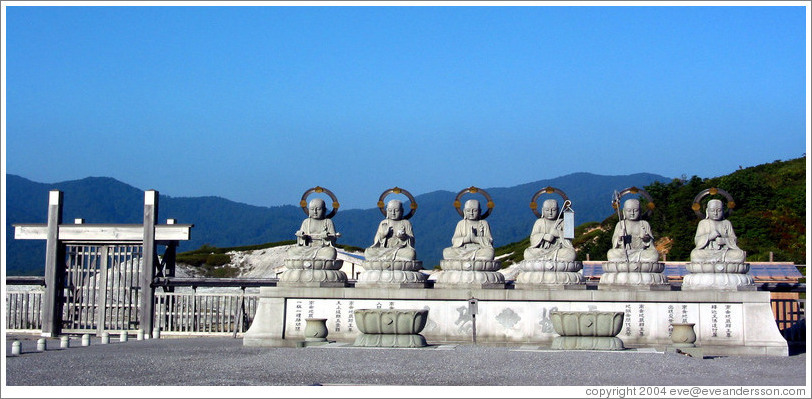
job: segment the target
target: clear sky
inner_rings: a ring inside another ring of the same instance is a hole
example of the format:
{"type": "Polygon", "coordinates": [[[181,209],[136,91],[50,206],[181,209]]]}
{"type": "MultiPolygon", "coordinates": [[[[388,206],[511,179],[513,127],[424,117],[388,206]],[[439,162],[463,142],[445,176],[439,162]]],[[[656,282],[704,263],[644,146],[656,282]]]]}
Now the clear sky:
{"type": "Polygon", "coordinates": [[[5,3],[5,171],[44,183],[107,175],[137,187],[176,197],[213,195],[260,206],[295,204],[306,189],[318,185],[332,189],[345,209],[374,207],[382,190],[398,185],[416,195],[440,189],[456,191],[469,186],[505,187],[577,172],[613,175],[649,172],[671,177],[725,175],[741,167],[799,157],[807,151],[806,10],[803,6],[645,7],[555,7],[548,4],[512,7],[429,6],[425,7],[289,7],[267,6],[233,7],[94,7],[22,6],[5,3]]]}

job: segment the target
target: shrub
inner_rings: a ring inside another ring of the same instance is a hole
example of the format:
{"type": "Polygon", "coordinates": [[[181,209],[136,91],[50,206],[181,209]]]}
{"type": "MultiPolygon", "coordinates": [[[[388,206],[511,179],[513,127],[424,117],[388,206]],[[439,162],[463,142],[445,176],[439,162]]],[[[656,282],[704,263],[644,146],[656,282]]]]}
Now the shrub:
{"type": "Polygon", "coordinates": [[[210,254],[206,257],[205,264],[212,266],[221,266],[230,263],[231,259],[231,256],[227,254],[218,254],[214,253],[210,254]]]}

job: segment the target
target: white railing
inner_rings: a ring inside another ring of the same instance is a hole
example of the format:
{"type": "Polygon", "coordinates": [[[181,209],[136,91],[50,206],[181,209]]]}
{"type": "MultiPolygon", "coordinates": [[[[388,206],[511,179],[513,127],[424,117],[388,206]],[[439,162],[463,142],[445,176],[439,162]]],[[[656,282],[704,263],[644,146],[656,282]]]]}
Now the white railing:
{"type": "Polygon", "coordinates": [[[6,329],[18,331],[41,330],[42,326],[41,315],[43,291],[38,291],[28,291],[6,292],[6,329]]]}
{"type": "Polygon", "coordinates": [[[161,334],[230,334],[234,335],[245,332],[250,325],[256,311],[257,295],[253,294],[235,293],[155,292],[155,326],[161,328],[161,334]]]}

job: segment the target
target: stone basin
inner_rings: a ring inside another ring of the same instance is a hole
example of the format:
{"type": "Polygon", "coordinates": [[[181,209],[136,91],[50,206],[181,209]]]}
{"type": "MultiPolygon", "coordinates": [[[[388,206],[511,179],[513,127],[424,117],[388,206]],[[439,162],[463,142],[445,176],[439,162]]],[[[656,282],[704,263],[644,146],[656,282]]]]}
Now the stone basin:
{"type": "Polygon", "coordinates": [[[614,337],[621,331],[623,324],[624,312],[579,311],[551,311],[550,316],[555,332],[562,336],[585,337],[614,337]]]}
{"type": "Polygon", "coordinates": [[[428,309],[356,309],[354,312],[355,324],[362,333],[367,334],[398,334],[411,335],[418,334],[422,331],[426,324],[428,315],[428,309]]]}

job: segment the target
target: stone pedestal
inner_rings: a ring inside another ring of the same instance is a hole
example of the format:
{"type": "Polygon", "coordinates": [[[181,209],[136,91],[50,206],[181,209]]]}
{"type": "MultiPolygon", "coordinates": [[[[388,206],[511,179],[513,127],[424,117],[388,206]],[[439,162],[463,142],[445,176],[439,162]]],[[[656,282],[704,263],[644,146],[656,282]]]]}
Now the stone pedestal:
{"type": "Polygon", "coordinates": [[[475,316],[477,343],[504,343],[522,345],[550,346],[556,335],[552,319],[554,312],[576,311],[622,312],[624,316],[621,331],[617,336],[627,348],[663,348],[672,345],[671,323],[695,323],[696,344],[708,356],[755,355],[788,356],[788,346],[777,327],[771,307],[769,292],[722,291],[578,290],[459,289],[391,289],[261,287],[254,320],[244,337],[244,346],[292,346],[305,339],[305,318],[325,318],[331,341],[351,343],[361,334],[353,312],[357,309],[429,309],[425,328],[419,333],[432,343],[471,342],[474,322],[468,302],[472,298],[479,300],[475,316]]]}
{"type": "Polygon", "coordinates": [[[665,264],[661,262],[611,261],[607,261],[602,264],[604,273],[600,277],[598,289],[609,290],[669,290],[670,286],[663,272],[665,268],[665,264]]]}
{"type": "Polygon", "coordinates": [[[585,288],[585,279],[580,271],[584,268],[582,262],[578,261],[570,261],[570,262],[547,260],[523,260],[519,266],[520,271],[515,280],[515,289],[553,289],[576,288],[585,288]]]}
{"type": "Polygon", "coordinates": [[[497,271],[501,269],[501,262],[493,260],[451,260],[443,259],[440,263],[441,272],[437,273],[437,277],[435,285],[435,289],[452,288],[472,288],[503,289],[505,286],[505,279],[503,274],[497,271]]]}
{"type": "Polygon", "coordinates": [[[346,274],[340,270],[343,264],[343,260],[305,259],[286,259],[284,262],[287,270],[283,272],[279,279],[278,286],[285,286],[310,287],[342,287],[346,286],[347,278],[346,274]]]}
{"type": "Polygon", "coordinates": [[[691,262],[685,266],[689,273],[683,278],[682,291],[701,290],[717,290],[726,291],[755,290],[755,286],[754,281],[751,275],[747,274],[750,268],[749,263],[707,262],[691,262]]]}
{"type": "Polygon", "coordinates": [[[592,337],[570,336],[559,336],[554,338],[550,346],[550,349],[557,350],[603,350],[607,351],[622,350],[626,349],[623,344],[622,340],[616,337],[592,337]]]}
{"type": "Polygon", "coordinates": [[[420,272],[422,268],[422,261],[388,260],[373,259],[364,261],[363,265],[364,271],[359,275],[355,286],[358,288],[425,288],[427,285],[427,279],[426,275],[420,272]]]}

